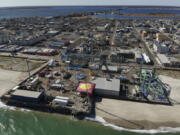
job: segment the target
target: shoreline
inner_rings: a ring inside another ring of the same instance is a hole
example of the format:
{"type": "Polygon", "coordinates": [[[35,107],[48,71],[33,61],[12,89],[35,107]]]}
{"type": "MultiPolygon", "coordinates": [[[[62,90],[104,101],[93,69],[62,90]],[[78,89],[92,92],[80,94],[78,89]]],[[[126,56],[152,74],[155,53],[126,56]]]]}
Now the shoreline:
{"type": "MultiPolygon", "coordinates": [[[[116,130],[123,131],[150,133],[153,132],[157,133],[166,132],[180,132],[180,120],[176,119],[179,118],[179,114],[175,113],[180,109],[178,105],[171,106],[148,104],[129,101],[123,101],[119,100],[107,99],[104,98],[101,102],[97,103],[96,104],[96,109],[94,117],[85,117],[84,120],[90,120],[98,122],[105,126],[108,126],[116,130]]],[[[178,79],[175,79],[171,77],[163,76],[161,74],[161,77],[164,81],[165,82],[169,81],[171,83],[176,83],[176,85],[174,85],[172,93],[171,98],[178,100],[180,98],[178,97],[174,97],[179,93],[178,89],[179,89],[178,79]]],[[[16,109],[22,111],[26,110],[31,111],[45,112],[42,110],[34,110],[30,108],[27,108],[15,107],[7,105],[2,102],[0,104],[0,108],[3,108],[12,110],[16,109]]],[[[59,113],[53,112],[54,113],[60,115],[64,115],[59,113]]],[[[80,119],[78,120],[82,120],[84,119],[80,119]]],[[[70,117],[70,115],[67,116],[70,117]]]]}
{"type": "MultiPolygon", "coordinates": [[[[180,122],[172,121],[157,122],[153,121],[145,120],[128,120],[121,118],[121,121],[118,116],[112,116],[115,118],[102,117],[104,116],[99,113],[98,112],[99,117],[100,117],[106,121],[106,122],[116,126],[131,130],[160,130],[158,129],[162,127],[167,128],[169,127],[174,128],[178,128],[179,130],[180,126],[180,122]]],[[[103,111],[102,113],[104,113],[103,111]]],[[[111,115],[110,117],[112,117],[111,115]]]]}
{"type": "Polygon", "coordinates": [[[159,14],[161,13],[154,14],[151,13],[147,14],[123,14],[123,16],[127,16],[134,17],[134,16],[139,17],[153,17],[157,18],[155,17],[160,18],[158,17],[162,18],[160,17],[165,18],[180,18],[180,16],[179,16],[175,14],[159,14]]]}
{"type": "Polygon", "coordinates": [[[171,126],[173,127],[167,126],[161,126],[157,128],[145,129],[132,128],[124,127],[122,125],[120,126],[119,124],[119,126],[114,123],[112,123],[108,121],[107,121],[103,118],[99,116],[94,117],[96,118],[91,118],[87,117],[86,120],[97,122],[103,125],[104,126],[113,128],[114,130],[123,131],[138,133],[148,133],[152,134],[161,133],[176,133],[180,132],[180,125],[179,127],[175,127],[171,126]]]}
{"type": "MultiPolygon", "coordinates": [[[[164,122],[164,124],[162,123],[155,123],[148,121],[130,121],[138,124],[138,123],[142,125],[149,123],[147,124],[156,124],[156,126],[152,126],[147,128],[146,127],[142,129],[135,127],[136,126],[132,127],[131,125],[126,124],[122,121],[115,120],[106,118],[101,116],[96,116],[90,117],[88,116],[81,120],[83,120],[90,121],[99,123],[100,124],[103,126],[112,128],[113,129],[119,131],[124,131],[138,133],[171,133],[175,133],[180,132],[180,123],[170,122],[168,122],[168,124],[164,122]]],[[[28,112],[32,112],[32,111],[40,113],[45,113],[50,114],[47,112],[41,111],[29,109],[30,108],[22,108],[13,106],[9,106],[5,104],[2,102],[0,102],[0,108],[2,109],[6,109],[14,111],[28,112]]],[[[67,115],[63,114],[54,112],[53,114],[57,115],[58,116],[68,116],[66,117],[70,118],[70,115],[67,115]]],[[[79,118],[78,120],[80,120],[79,118]]]]}
{"type": "Polygon", "coordinates": [[[96,115],[101,117],[107,121],[108,122],[118,126],[133,129],[143,129],[151,130],[158,129],[162,127],[180,128],[180,113],[176,113],[180,111],[180,106],[177,101],[180,101],[180,88],[179,79],[163,75],[160,75],[160,77],[164,83],[169,83],[172,88],[171,94],[170,98],[177,102],[177,104],[173,102],[174,103],[172,106],[158,105],[140,103],[136,102],[124,101],[109,99],[102,99],[102,101],[96,104],[96,115]]]}
{"type": "Polygon", "coordinates": [[[106,118],[103,118],[109,123],[111,123],[117,126],[133,130],[133,129],[138,130],[157,130],[162,127],[167,127],[176,128],[180,128],[180,123],[174,122],[175,121],[169,122],[171,121],[167,122],[158,122],[144,121],[146,120],[142,121],[130,121],[133,123],[137,124],[135,125],[133,124],[127,124],[126,122],[115,120],[110,119],[106,118]],[[137,125],[138,125],[139,126],[135,126],[137,125]],[[140,127],[142,128],[137,128],[140,127]]]}
{"type": "MultiPolygon", "coordinates": [[[[3,42],[1,52],[14,52],[9,56],[4,56],[1,61],[2,65],[2,79],[0,79],[3,87],[6,91],[1,97],[0,104],[0,108],[4,114],[3,118],[5,134],[10,131],[5,129],[11,124],[17,129],[24,134],[21,130],[24,128],[24,132],[28,131],[37,132],[47,133],[53,130],[55,134],[64,131],[71,131],[71,128],[85,132],[90,131],[108,134],[105,129],[120,134],[124,132],[131,134],[142,133],[146,134],[173,133],[180,134],[180,80],[171,77],[168,74],[180,76],[175,73],[171,74],[173,70],[180,70],[176,68],[168,67],[160,60],[159,53],[152,53],[148,47],[150,43],[144,41],[145,33],[154,33],[146,35],[155,41],[155,34],[160,43],[167,38],[167,33],[169,42],[166,46],[169,50],[170,54],[165,54],[165,56],[173,58],[168,65],[172,66],[176,64],[177,67],[176,59],[178,50],[171,51],[170,45],[174,44],[173,48],[179,47],[175,37],[171,34],[179,34],[174,29],[178,28],[178,22],[162,21],[160,16],[151,14],[147,21],[145,14],[127,14],[127,16],[121,15],[123,19],[129,19],[124,21],[119,20],[116,14],[107,10],[106,12],[94,11],[91,12],[86,9],[82,13],[78,11],[72,11],[71,15],[67,10],[63,15],[53,16],[38,16],[31,17],[31,15],[26,17],[15,19],[2,19],[2,30],[5,37],[8,30],[9,34],[7,41],[8,47],[3,42]],[[114,19],[97,19],[95,17],[101,18],[100,15],[114,16],[114,19]],[[167,75],[160,75],[155,72],[157,69],[162,70],[166,70],[167,75]],[[174,25],[169,31],[163,28],[166,26],[174,25]],[[19,60],[15,60],[13,55],[18,55],[19,60]],[[80,123],[87,123],[88,126],[83,127],[80,123]],[[151,19],[158,17],[155,24],[151,19]],[[40,64],[40,60],[44,58],[45,55],[46,59],[40,64]],[[166,37],[160,41],[161,34],[166,37]],[[93,129],[94,124],[99,126],[93,129]],[[31,27],[26,30],[26,25],[31,27]],[[10,45],[11,41],[16,46],[10,45]],[[66,116],[63,122],[62,116],[66,116]],[[139,22],[138,18],[144,20],[139,22]],[[135,21],[132,20],[128,17],[132,17],[135,21]],[[8,29],[5,24],[9,24],[8,29]],[[15,46],[15,51],[11,49],[15,46]],[[3,70],[4,66],[8,69],[3,70]],[[15,123],[21,123],[20,126],[15,123]],[[7,78],[3,77],[4,73],[7,78]],[[79,26],[76,22],[80,22],[79,26]],[[26,116],[22,116],[27,112],[26,116]],[[35,121],[31,121],[34,117],[35,121]],[[71,125],[74,121],[75,125],[71,125]],[[41,130],[38,126],[42,126],[41,130]],[[44,114],[47,114],[47,118],[44,114]],[[8,59],[3,58],[8,57],[8,59]]],[[[167,17],[162,17],[162,19],[170,19],[174,15],[167,17]]],[[[48,13],[56,12],[47,9],[48,13]]]]}

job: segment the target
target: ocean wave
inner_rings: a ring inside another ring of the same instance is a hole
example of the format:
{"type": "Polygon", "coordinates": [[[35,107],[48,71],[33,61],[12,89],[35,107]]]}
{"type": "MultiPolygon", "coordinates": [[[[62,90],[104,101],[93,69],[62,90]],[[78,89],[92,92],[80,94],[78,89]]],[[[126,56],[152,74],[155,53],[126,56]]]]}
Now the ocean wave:
{"type": "MultiPolygon", "coordinates": [[[[161,127],[157,129],[144,130],[136,129],[129,129],[117,126],[113,124],[109,123],[102,118],[103,117],[97,116],[93,116],[95,117],[87,117],[84,119],[98,122],[100,122],[102,125],[107,126],[119,131],[125,131],[139,133],[143,133],[141,134],[146,133],[154,134],[159,133],[175,133],[180,132],[180,127],[176,128],[168,127],[161,127]]],[[[1,101],[0,102],[0,108],[4,109],[15,110],[19,110],[24,112],[28,112],[31,111],[31,110],[23,108],[16,108],[18,107],[9,106],[5,104],[1,101]]],[[[0,128],[4,128],[4,127],[0,122],[0,128]]]]}
{"type": "Polygon", "coordinates": [[[19,110],[24,112],[28,112],[31,111],[31,110],[23,108],[19,108],[11,106],[9,106],[5,104],[1,101],[0,102],[0,108],[4,109],[15,110],[19,110]]]}
{"type": "Polygon", "coordinates": [[[25,112],[30,112],[32,110],[29,109],[21,108],[18,110],[25,112]]]}
{"type": "Polygon", "coordinates": [[[16,110],[16,107],[9,106],[5,104],[1,101],[0,102],[0,108],[12,110],[16,110]]]}
{"type": "Polygon", "coordinates": [[[6,129],[4,125],[1,123],[0,124],[0,129],[6,130],[4,129],[6,129]]]}
{"type": "Polygon", "coordinates": [[[180,132],[180,127],[175,128],[169,127],[161,127],[157,129],[142,130],[138,129],[129,129],[117,126],[113,124],[109,123],[103,119],[103,118],[99,116],[94,116],[96,117],[86,117],[86,120],[89,120],[99,122],[105,126],[107,126],[119,131],[125,131],[139,133],[143,133],[141,134],[146,133],[150,134],[163,133],[175,133],[180,132]]]}

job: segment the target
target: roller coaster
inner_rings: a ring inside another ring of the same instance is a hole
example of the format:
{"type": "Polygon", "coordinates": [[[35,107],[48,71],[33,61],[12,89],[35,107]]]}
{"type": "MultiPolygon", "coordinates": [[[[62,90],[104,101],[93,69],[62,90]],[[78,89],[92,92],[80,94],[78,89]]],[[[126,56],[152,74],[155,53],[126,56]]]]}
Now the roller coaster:
{"type": "Polygon", "coordinates": [[[171,87],[167,84],[163,83],[158,77],[154,71],[150,69],[141,69],[140,74],[140,90],[145,99],[151,102],[155,102],[166,103],[171,104],[170,99],[169,101],[170,90],[171,92],[171,87]]]}

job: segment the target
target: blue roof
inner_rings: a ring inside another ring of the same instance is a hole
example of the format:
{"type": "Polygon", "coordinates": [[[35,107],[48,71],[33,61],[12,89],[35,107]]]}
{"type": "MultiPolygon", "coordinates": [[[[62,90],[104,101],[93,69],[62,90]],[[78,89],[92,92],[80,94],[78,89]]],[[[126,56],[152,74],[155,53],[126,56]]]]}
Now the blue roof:
{"type": "Polygon", "coordinates": [[[76,74],[76,78],[79,80],[87,78],[86,77],[86,75],[84,74],[76,74]]]}

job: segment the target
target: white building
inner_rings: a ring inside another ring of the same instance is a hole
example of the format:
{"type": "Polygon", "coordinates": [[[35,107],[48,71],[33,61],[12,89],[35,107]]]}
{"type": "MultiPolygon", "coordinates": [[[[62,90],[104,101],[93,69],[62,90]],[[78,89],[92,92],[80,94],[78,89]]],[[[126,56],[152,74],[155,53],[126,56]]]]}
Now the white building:
{"type": "Polygon", "coordinates": [[[112,79],[100,78],[97,78],[91,82],[95,84],[96,84],[95,89],[95,91],[94,91],[96,95],[100,96],[113,97],[119,97],[120,91],[120,80],[118,79],[112,79]]]}
{"type": "Polygon", "coordinates": [[[171,63],[166,55],[162,54],[157,54],[158,58],[160,61],[162,65],[167,65],[171,64],[171,63]]]}

